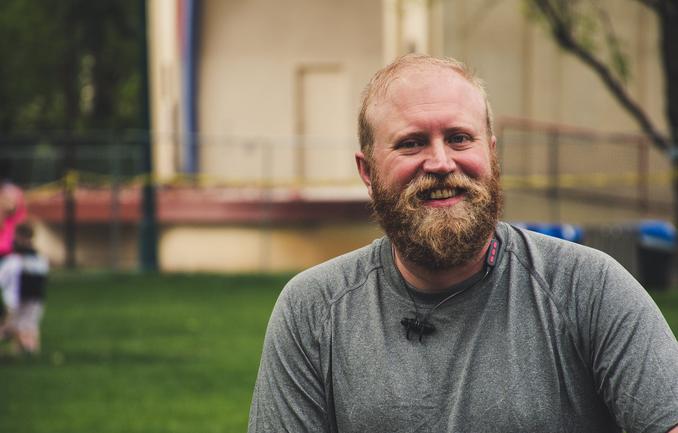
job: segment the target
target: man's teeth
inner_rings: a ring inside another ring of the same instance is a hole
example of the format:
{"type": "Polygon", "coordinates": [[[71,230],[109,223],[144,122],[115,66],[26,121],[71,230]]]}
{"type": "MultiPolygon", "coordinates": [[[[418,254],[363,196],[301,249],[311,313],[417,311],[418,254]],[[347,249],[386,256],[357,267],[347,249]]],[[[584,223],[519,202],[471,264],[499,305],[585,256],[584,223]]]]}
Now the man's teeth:
{"type": "Polygon", "coordinates": [[[455,188],[451,189],[439,189],[431,191],[430,195],[430,199],[445,199],[450,198],[459,194],[459,190],[455,188]]]}

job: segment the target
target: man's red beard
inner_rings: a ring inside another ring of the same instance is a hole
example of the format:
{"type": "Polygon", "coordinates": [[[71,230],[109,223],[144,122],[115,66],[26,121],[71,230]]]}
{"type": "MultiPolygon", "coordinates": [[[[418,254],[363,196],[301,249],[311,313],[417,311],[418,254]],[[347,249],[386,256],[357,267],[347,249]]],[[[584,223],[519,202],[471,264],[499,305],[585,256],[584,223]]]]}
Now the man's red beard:
{"type": "Polygon", "coordinates": [[[378,173],[373,171],[372,207],[377,220],[404,259],[431,270],[452,268],[466,264],[477,257],[495,229],[499,217],[502,210],[503,199],[499,183],[499,168],[496,156],[492,154],[492,175],[488,178],[474,180],[465,175],[457,173],[448,175],[443,178],[433,175],[422,176],[414,179],[401,191],[389,190],[381,183],[378,173]],[[430,192],[436,189],[448,189],[463,193],[463,199],[452,206],[444,207],[425,206],[424,202],[430,199],[430,192]]]}

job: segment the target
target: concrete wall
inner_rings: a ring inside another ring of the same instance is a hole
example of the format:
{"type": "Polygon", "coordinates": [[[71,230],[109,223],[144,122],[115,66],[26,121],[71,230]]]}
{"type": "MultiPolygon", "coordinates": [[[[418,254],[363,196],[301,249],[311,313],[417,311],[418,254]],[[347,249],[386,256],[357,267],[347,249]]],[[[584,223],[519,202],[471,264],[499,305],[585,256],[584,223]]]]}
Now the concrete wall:
{"type": "MultiPolygon", "coordinates": [[[[136,225],[130,224],[122,224],[115,229],[111,224],[101,223],[79,223],[76,228],[76,243],[75,256],[76,266],[84,268],[113,269],[135,269],[139,267],[138,254],[138,231],[136,225]]],[[[35,236],[36,248],[47,257],[53,266],[64,266],[66,258],[62,224],[42,221],[36,225],[35,236]]]]}
{"type": "MultiPolygon", "coordinates": [[[[247,182],[318,183],[357,181],[352,154],[357,146],[355,120],[362,88],[376,68],[412,48],[456,57],[469,63],[486,80],[496,117],[517,117],[613,132],[637,132],[638,126],[605,89],[596,75],[576,58],[559,50],[540,22],[528,19],[521,0],[479,2],[472,0],[345,0],[340,2],[329,0],[205,0],[201,1],[198,106],[200,141],[199,169],[210,181],[234,185],[247,182]]],[[[150,7],[152,98],[156,170],[161,178],[174,174],[180,159],[181,76],[177,2],[172,0],[151,0],[150,7]]],[[[608,11],[632,67],[628,90],[660,127],[666,127],[663,112],[663,83],[658,56],[656,23],[653,14],[636,2],[609,0],[601,2],[608,11]]],[[[539,155],[526,136],[515,168],[529,173],[539,169],[539,155]]]]}
{"type": "MultiPolygon", "coordinates": [[[[266,224],[262,225],[232,224],[164,224],[159,227],[159,266],[162,271],[194,272],[198,271],[229,272],[294,271],[309,267],[368,244],[374,239],[382,235],[380,228],[373,223],[359,221],[355,222],[320,222],[309,224],[266,224]]],[[[603,203],[574,201],[566,198],[554,201],[543,196],[515,191],[509,191],[504,221],[565,221],[586,226],[616,226],[645,217],[665,218],[666,215],[640,214],[636,211],[625,208],[609,208],[603,203]]],[[[77,231],[76,261],[81,268],[107,268],[138,269],[138,238],[136,225],[123,224],[114,238],[109,223],[79,225],[77,231]]],[[[53,265],[62,266],[64,262],[64,248],[61,224],[43,223],[36,228],[36,244],[38,249],[47,255],[53,265]]]]}
{"type": "MultiPolygon", "coordinates": [[[[631,118],[620,106],[590,69],[573,56],[558,48],[546,30],[546,25],[534,19],[529,19],[521,0],[506,0],[494,2],[479,2],[472,0],[456,0],[443,3],[444,54],[461,59],[473,66],[487,83],[496,116],[516,116],[606,131],[635,132],[639,129],[631,118]]],[[[631,67],[631,79],[627,87],[632,96],[646,109],[656,123],[664,128],[663,103],[663,83],[658,54],[658,34],[654,14],[635,1],[602,0],[600,6],[608,11],[622,46],[629,58],[631,67]]]]}
{"type": "MultiPolygon", "coordinates": [[[[381,231],[374,223],[361,222],[357,223],[329,223],[305,225],[272,225],[264,227],[259,226],[200,224],[181,224],[163,225],[159,227],[159,266],[161,271],[184,272],[267,272],[301,270],[368,244],[374,239],[381,236],[381,231]]],[[[77,234],[76,263],[81,268],[134,270],[138,268],[138,237],[136,226],[124,225],[113,241],[108,224],[87,224],[78,227],[77,234]]],[[[43,224],[36,226],[36,246],[50,261],[54,266],[63,266],[65,258],[61,224],[43,224]]]]}
{"type": "MultiPolygon", "coordinates": [[[[636,125],[601,85],[597,77],[576,59],[560,51],[541,26],[527,19],[519,0],[481,2],[474,0],[285,0],[203,0],[200,33],[199,90],[200,169],[211,180],[233,184],[258,180],[319,183],[333,179],[357,181],[352,155],[357,147],[355,120],[362,88],[376,69],[411,46],[426,47],[431,53],[454,56],[471,64],[487,82],[496,117],[514,116],[610,131],[637,131],[636,125]],[[422,14],[421,4],[429,5],[429,15],[422,14]],[[407,10],[417,15],[408,20],[407,10]]],[[[163,227],[160,234],[160,263],[165,270],[276,270],[302,268],[361,245],[378,235],[378,230],[363,222],[355,225],[330,223],[316,226],[294,225],[281,226],[177,225],[163,227]]],[[[156,135],[156,168],[160,177],[173,175],[179,159],[180,80],[181,74],[177,27],[177,2],[172,0],[150,0],[153,118],[156,135]]],[[[653,15],[635,2],[605,0],[632,63],[632,77],[628,89],[659,125],[663,125],[663,85],[657,57],[657,33],[653,15]]],[[[576,224],[621,221],[659,215],[564,199],[554,202],[538,195],[509,192],[505,218],[511,220],[565,220],[576,224]]],[[[508,169],[515,173],[545,173],[543,140],[512,138],[508,169]]],[[[124,231],[124,251],[133,252],[136,245],[134,230],[124,231]]],[[[83,261],[95,257],[95,241],[83,241],[83,261]]],[[[101,240],[101,233],[90,229],[80,239],[101,240]]],[[[578,154],[582,162],[595,156],[583,149],[578,154]]],[[[664,162],[654,152],[651,157],[659,167],[664,162]]],[[[319,194],[338,194],[339,188],[323,190],[319,194]]],[[[51,230],[51,239],[58,239],[58,230],[51,230]]],[[[625,163],[612,160],[610,166],[625,163]]]]}
{"type": "Polygon", "coordinates": [[[281,226],[257,227],[202,225],[179,225],[165,228],[162,232],[160,264],[163,269],[178,271],[224,271],[228,272],[281,271],[298,270],[306,268],[365,245],[381,235],[379,228],[370,223],[331,223],[308,226],[281,226]]]}
{"type": "Polygon", "coordinates": [[[328,159],[327,153],[312,155],[314,149],[330,148],[333,153],[329,158],[340,163],[341,167],[335,174],[342,176],[354,169],[352,154],[357,148],[355,122],[361,90],[371,75],[382,63],[381,3],[375,0],[346,0],[339,2],[331,0],[259,0],[237,1],[207,0],[203,3],[201,43],[199,106],[199,126],[202,137],[201,171],[227,180],[275,170],[279,179],[288,179],[300,173],[314,177],[313,168],[328,159]],[[276,168],[266,167],[262,149],[274,149],[273,162],[276,168]],[[299,144],[305,144],[309,150],[303,156],[297,152],[299,144]],[[298,135],[305,136],[306,143],[297,142],[298,135]]]}

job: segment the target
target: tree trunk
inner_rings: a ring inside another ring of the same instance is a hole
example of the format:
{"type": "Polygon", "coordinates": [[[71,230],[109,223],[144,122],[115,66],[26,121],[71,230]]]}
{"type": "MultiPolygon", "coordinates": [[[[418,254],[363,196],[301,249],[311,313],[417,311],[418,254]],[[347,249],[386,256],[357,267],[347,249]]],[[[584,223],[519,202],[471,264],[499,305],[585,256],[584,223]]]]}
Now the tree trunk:
{"type": "Polygon", "coordinates": [[[660,45],[662,61],[665,74],[666,114],[669,127],[669,135],[672,139],[669,144],[668,155],[671,161],[673,194],[673,217],[674,225],[678,228],[678,107],[678,57],[675,52],[678,48],[678,3],[674,0],[665,0],[659,6],[657,15],[660,23],[661,39],[660,45]]]}
{"type": "MultiPolygon", "coordinates": [[[[76,237],[77,221],[75,197],[75,189],[73,173],[77,168],[76,157],[77,151],[74,133],[78,126],[78,120],[80,116],[80,90],[78,82],[79,64],[79,51],[77,46],[75,44],[67,46],[61,67],[61,78],[65,103],[64,125],[67,131],[62,148],[63,155],[62,168],[62,178],[64,182],[64,212],[63,216],[64,220],[63,230],[65,254],[65,266],[70,269],[76,268],[76,237]]],[[[67,17],[67,23],[74,23],[72,12],[67,17]]]]}

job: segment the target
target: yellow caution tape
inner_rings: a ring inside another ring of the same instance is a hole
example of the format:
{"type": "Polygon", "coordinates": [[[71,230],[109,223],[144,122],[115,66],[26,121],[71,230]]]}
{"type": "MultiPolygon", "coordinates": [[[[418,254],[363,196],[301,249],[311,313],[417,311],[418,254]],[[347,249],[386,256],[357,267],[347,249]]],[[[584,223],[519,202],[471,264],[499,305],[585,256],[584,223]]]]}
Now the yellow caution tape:
{"type": "MultiPolygon", "coordinates": [[[[53,194],[64,191],[74,191],[79,187],[110,187],[117,185],[122,188],[149,185],[173,187],[250,188],[267,188],[338,187],[361,186],[359,179],[309,179],[293,178],[276,180],[272,179],[231,179],[205,173],[195,174],[177,174],[171,177],[160,179],[155,176],[144,174],[123,178],[97,173],[71,170],[61,179],[32,187],[26,192],[30,196],[41,196],[53,194]]],[[[566,189],[585,188],[636,187],[646,187],[669,186],[673,177],[671,171],[640,175],[636,172],[618,173],[597,173],[563,174],[557,176],[541,175],[502,175],[502,185],[504,189],[531,189],[538,190],[562,188],[566,189]]]]}

